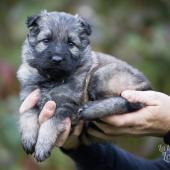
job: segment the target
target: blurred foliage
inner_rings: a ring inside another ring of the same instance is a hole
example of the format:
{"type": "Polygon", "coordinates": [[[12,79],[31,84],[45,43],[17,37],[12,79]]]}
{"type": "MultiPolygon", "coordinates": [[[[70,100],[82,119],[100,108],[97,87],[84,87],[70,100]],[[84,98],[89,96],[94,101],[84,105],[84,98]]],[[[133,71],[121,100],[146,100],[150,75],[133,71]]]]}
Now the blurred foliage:
{"type": "MultiPolygon", "coordinates": [[[[129,62],[131,64],[140,69],[148,78],[151,82],[154,89],[165,93],[170,94],[170,78],[169,74],[170,68],[170,0],[125,0],[109,0],[105,1],[101,0],[53,0],[49,1],[41,0],[1,0],[0,7],[0,79],[0,160],[0,169],[13,170],[50,170],[54,169],[59,170],[73,169],[74,165],[69,158],[65,156],[57,149],[47,161],[41,164],[37,164],[31,157],[26,155],[21,148],[17,126],[19,102],[18,95],[18,91],[19,87],[16,78],[15,73],[20,63],[20,55],[22,43],[26,35],[26,28],[25,23],[26,17],[34,14],[44,9],[60,11],[64,11],[72,13],[78,13],[88,19],[93,26],[92,45],[93,49],[111,54],[129,62]]],[[[126,143],[123,138],[114,142],[132,152],[149,158],[154,158],[160,155],[157,146],[158,139],[154,138],[141,138],[136,139],[126,138],[126,143]]]]}

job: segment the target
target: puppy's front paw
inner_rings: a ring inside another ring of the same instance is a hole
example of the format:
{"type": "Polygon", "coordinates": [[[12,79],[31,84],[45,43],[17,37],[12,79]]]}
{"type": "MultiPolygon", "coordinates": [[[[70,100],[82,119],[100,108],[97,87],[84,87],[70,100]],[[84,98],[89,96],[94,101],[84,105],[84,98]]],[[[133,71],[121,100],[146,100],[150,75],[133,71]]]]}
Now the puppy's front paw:
{"type": "Polygon", "coordinates": [[[43,161],[49,157],[54,146],[58,136],[64,131],[64,124],[60,121],[59,121],[54,117],[50,119],[42,124],[39,131],[38,138],[35,148],[35,152],[34,156],[36,160],[40,162],[43,161]]]}
{"type": "Polygon", "coordinates": [[[95,102],[90,102],[81,107],[78,111],[78,117],[81,119],[92,119],[95,112],[96,107],[95,106],[95,102]]]}
{"type": "Polygon", "coordinates": [[[110,112],[110,107],[108,107],[108,102],[104,102],[99,100],[100,101],[95,101],[89,102],[82,107],[78,110],[78,116],[80,119],[91,120],[97,119],[106,115],[108,115],[109,112],[110,114],[109,110],[110,112]]]}
{"type": "Polygon", "coordinates": [[[39,140],[38,144],[36,144],[34,156],[37,161],[40,162],[44,161],[45,160],[50,156],[52,149],[54,146],[50,143],[49,143],[46,141],[42,141],[40,142],[39,140]]]}
{"type": "Polygon", "coordinates": [[[31,154],[34,152],[36,141],[36,139],[35,135],[30,133],[28,136],[22,136],[21,143],[24,150],[27,154],[31,154]]]}
{"type": "Polygon", "coordinates": [[[37,139],[38,132],[39,126],[37,120],[37,115],[35,114],[31,114],[29,111],[28,113],[24,113],[24,114],[20,116],[20,120],[19,123],[20,127],[21,141],[23,148],[27,154],[32,154],[34,151],[35,146],[37,139]]]}

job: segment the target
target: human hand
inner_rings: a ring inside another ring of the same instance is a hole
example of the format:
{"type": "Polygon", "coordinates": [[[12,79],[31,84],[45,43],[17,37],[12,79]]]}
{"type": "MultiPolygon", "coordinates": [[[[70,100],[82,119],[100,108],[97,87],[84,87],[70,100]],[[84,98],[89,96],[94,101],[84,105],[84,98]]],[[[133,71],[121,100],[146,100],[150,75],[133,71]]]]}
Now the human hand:
{"type": "Polygon", "coordinates": [[[92,128],[89,128],[88,133],[89,134],[96,137],[105,139],[106,137],[110,137],[124,135],[143,136],[147,135],[156,136],[164,136],[170,129],[170,97],[167,95],[159,92],[151,91],[143,91],[125,90],[127,91],[122,92],[121,96],[125,98],[130,102],[134,103],[138,102],[142,103],[146,106],[145,107],[137,111],[131,113],[127,113],[122,115],[118,115],[108,116],[101,119],[103,123],[95,121],[94,124],[102,131],[98,131],[92,128]]]}
{"type": "MultiPolygon", "coordinates": [[[[79,146],[80,142],[79,140],[79,136],[83,128],[83,123],[81,120],[78,125],[72,128],[72,132],[70,134],[71,128],[71,122],[70,118],[66,118],[64,121],[65,128],[64,132],[60,135],[56,142],[56,146],[59,147],[61,147],[65,149],[74,149],[79,146]]],[[[40,111],[38,122],[40,126],[46,121],[52,117],[53,116],[56,109],[56,103],[53,101],[48,101],[44,106],[41,112],[40,111]]],[[[25,99],[20,108],[20,112],[21,114],[25,112],[34,107],[37,103],[40,97],[40,90],[38,89],[29,94],[29,96],[25,99]]]]}

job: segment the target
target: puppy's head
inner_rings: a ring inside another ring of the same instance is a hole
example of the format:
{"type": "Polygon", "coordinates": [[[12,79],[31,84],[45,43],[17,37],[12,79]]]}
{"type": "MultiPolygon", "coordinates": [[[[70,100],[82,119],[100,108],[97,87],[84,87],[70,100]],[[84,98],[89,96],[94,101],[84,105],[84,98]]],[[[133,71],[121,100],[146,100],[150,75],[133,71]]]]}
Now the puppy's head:
{"type": "Polygon", "coordinates": [[[45,76],[49,76],[55,78],[64,76],[69,75],[82,65],[85,59],[85,54],[89,48],[89,38],[88,38],[91,33],[91,28],[89,24],[82,18],[77,15],[73,15],[61,12],[48,12],[44,11],[39,14],[35,16],[28,17],[27,22],[27,27],[29,28],[29,32],[27,36],[27,46],[29,46],[29,50],[26,51],[27,56],[25,60],[33,67],[37,69],[39,73],[45,76]]]}

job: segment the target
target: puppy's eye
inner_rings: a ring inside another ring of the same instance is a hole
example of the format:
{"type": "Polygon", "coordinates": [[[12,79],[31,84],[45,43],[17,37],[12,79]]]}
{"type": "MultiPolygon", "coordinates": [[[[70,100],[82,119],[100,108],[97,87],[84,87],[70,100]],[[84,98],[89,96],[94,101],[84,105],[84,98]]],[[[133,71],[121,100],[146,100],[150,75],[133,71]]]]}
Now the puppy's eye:
{"type": "Polygon", "coordinates": [[[50,42],[50,39],[48,38],[44,38],[46,39],[43,39],[39,42],[42,42],[46,44],[50,42]]]}
{"type": "Polygon", "coordinates": [[[76,45],[72,42],[67,43],[70,45],[68,46],[72,46],[76,45]]]}
{"type": "Polygon", "coordinates": [[[69,39],[68,42],[67,42],[70,47],[73,47],[77,45],[73,42],[73,41],[69,39]]]}

